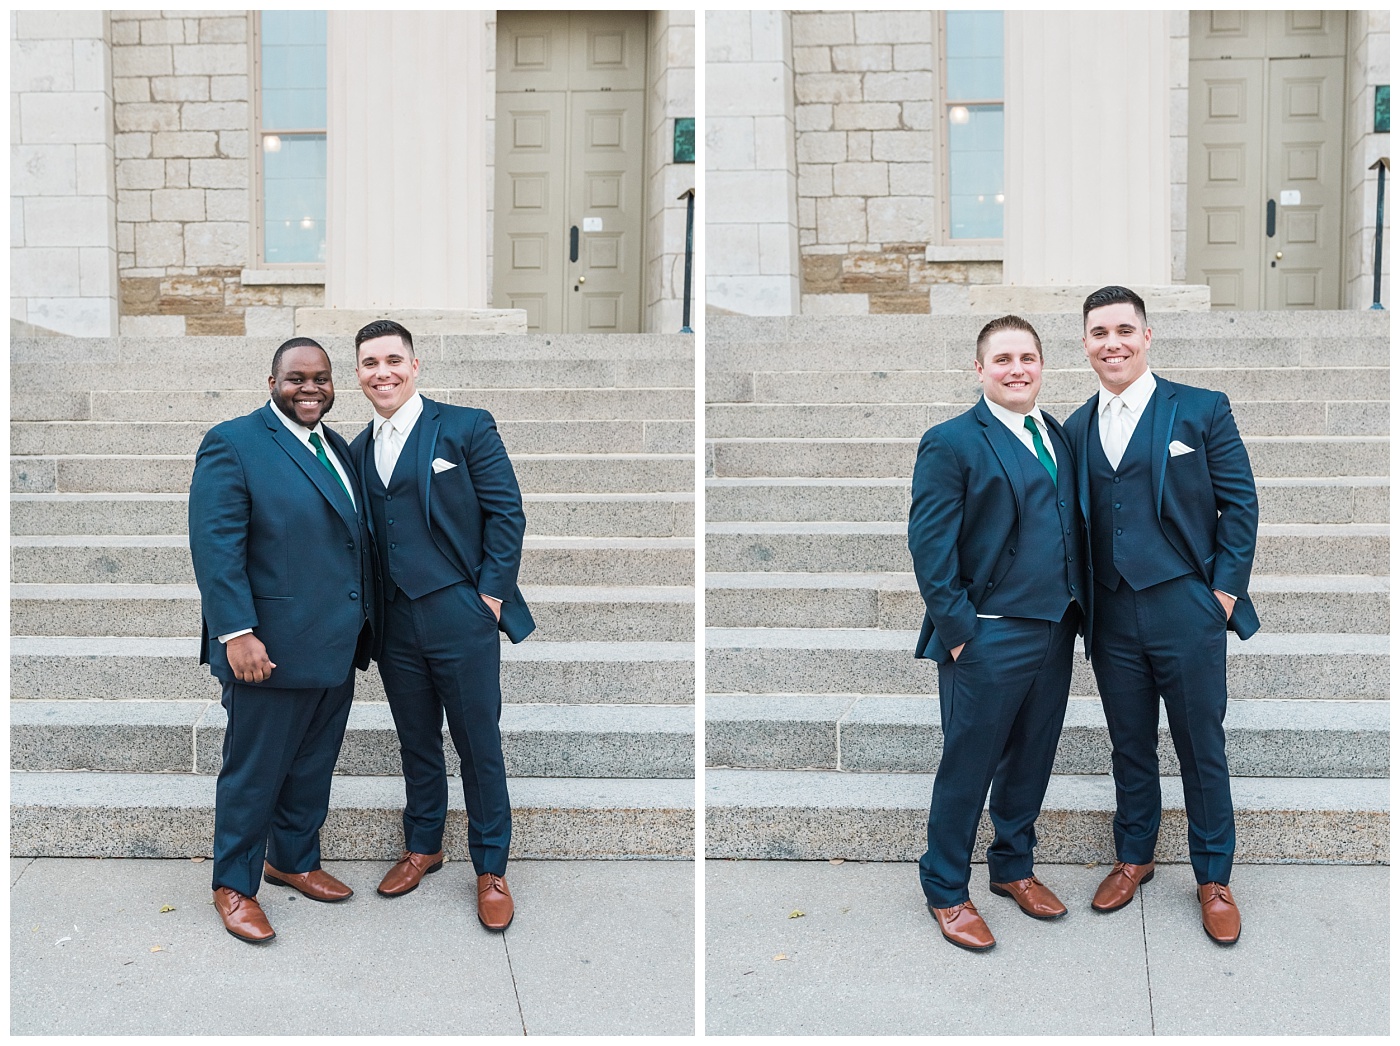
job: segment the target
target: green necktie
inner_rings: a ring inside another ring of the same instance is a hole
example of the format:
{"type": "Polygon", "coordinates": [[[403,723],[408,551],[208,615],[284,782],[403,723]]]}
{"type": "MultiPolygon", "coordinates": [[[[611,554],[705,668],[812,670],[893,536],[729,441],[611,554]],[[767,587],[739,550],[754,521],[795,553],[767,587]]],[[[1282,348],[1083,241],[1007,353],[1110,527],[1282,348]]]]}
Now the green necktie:
{"type": "Polygon", "coordinates": [[[1056,466],[1047,449],[1033,418],[1027,414],[1024,420],[1025,427],[1030,431],[1032,438],[1037,458],[1046,469],[1052,479],[1052,483],[1057,483],[1057,473],[1056,466]]]}
{"type": "MultiPolygon", "coordinates": [[[[349,492],[338,471],[334,468],[325,451],[321,437],[315,432],[311,432],[309,438],[319,460],[332,474],[343,491],[349,496],[349,492]]],[[[1039,447],[1038,437],[1036,443],[1039,447]]]]}

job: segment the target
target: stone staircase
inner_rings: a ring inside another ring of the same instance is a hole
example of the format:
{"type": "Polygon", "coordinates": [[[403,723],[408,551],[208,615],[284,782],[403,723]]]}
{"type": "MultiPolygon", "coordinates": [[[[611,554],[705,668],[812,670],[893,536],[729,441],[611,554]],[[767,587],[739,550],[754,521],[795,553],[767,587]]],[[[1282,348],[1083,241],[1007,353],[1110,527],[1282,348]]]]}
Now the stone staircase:
{"type": "MultiPolygon", "coordinates": [[[[11,851],[14,855],[180,857],[209,854],[224,721],[217,684],[197,662],[200,615],[187,538],[187,495],[196,448],[210,425],[261,406],[275,338],[18,339],[11,344],[11,851]]],[[[694,340],[686,336],[522,336],[420,337],[420,389],[436,399],[488,408],[496,417],[524,493],[528,527],[520,581],[539,627],[524,644],[503,644],[504,746],[514,811],[513,857],[692,857],[694,848],[694,340]]],[[[325,854],[336,859],[390,859],[401,849],[402,786],[397,739],[376,670],[360,674],[322,840],[325,854]]],[[[327,422],[351,439],[373,413],[354,380],[352,339],[328,338],[339,395],[327,422]]],[[[451,857],[466,858],[461,788],[451,785],[448,848],[451,857]]],[[[448,739],[449,774],[459,771],[448,739]]]]}
{"type": "MultiPolygon", "coordinates": [[[[707,333],[706,658],[706,837],[709,856],[731,858],[914,860],[921,854],[933,774],[941,754],[936,667],[912,654],[923,611],[906,542],[910,482],[919,438],[927,427],[964,411],[980,394],[971,363],[976,333],[988,317],[710,318],[707,333]]],[[[1161,376],[1228,392],[1253,463],[1261,502],[1261,527],[1251,590],[1264,630],[1244,644],[1230,636],[1228,740],[1241,862],[1389,862],[1389,325],[1384,313],[1217,313],[1155,315],[1151,361],[1161,376]]],[[[1041,861],[1111,862],[1113,794],[1106,727],[1090,667],[1077,655],[1069,710],[1039,828],[1041,861]]],[[[1030,316],[1043,340],[1047,365],[1040,405],[1062,421],[1097,387],[1083,355],[1079,315],[1030,316]]],[[[1186,861],[1185,813],[1177,766],[1163,714],[1161,740],[1165,812],[1158,859],[1186,861]]],[[[977,858],[990,838],[985,816],[977,858]]]]}

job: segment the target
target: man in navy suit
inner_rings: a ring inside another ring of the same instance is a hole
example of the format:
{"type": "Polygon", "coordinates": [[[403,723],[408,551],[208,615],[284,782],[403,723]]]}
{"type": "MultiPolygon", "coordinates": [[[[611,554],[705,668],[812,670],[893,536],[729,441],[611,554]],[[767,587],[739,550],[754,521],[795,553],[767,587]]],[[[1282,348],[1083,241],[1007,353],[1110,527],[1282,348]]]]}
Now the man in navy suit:
{"type": "Polygon", "coordinates": [[[477,877],[478,918],[490,930],[505,930],[514,914],[513,900],[504,878],[511,836],[511,816],[500,734],[500,631],[518,644],[535,626],[517,585],[526,522],[518,483],[493,419],[485,410],[439,403],[421,396],[415,388],[419,365],[409,332],[398,323],[383,319],[367,325],[356,334],[357,377],[377,416],[351,444],[379,555],[384,640],[376,656],[401,745],[406,791],[404,852],[377,888],[382,896],[401,896],[416,888],[424,875],[440,869],[448,795],[442,739],[443,712],[459,757],[468,823],[468,849],[477,877]]]}
{"type": "Polygon", "coordinates": [[[987,853],[992,893],[1012,898],[1027,915],[1045,920],[1063,916],[1067,909],[1033,873],[1034,828],[1049,780],[1066,709],[1084,580],[1073,457],[1059,424],[1036,407],[1044,360],[1035,328],[1017,316],[990,321],[978,335],[975,365],[984,396],[972,409],[927,431],[921,441],[914,473],[908,540],[926,613],[915,656],[937,661],[943,750],[935,778],[928,823],[928,848],[919,863],[922,888],[944,938],[970,951],[993,948],[995,939],[969,897],[970,861],[983,806],[991,789],[989,812],[996,835],[987,853]]]}
{"type": "Polygon", "coordinates": [[[355,667],[368,668],[374,625],[373,555],[346,441],[320,422],[335,400],[327,353],[310,338],[295,338],[282,344],[273,357],[269,403],[246,416],[217,425],[206,434],[197,454],[189,498],[189,539],[204,617],[200,660],[222,684],[227,723],[216,790],[213,880],[215,906],[230,934],[257,943],[275,936],[256,898],[261,878],[287,885],[318,901],[346,900],[353,891],[320,868],[319,830],[327,816],[332,772],[341,746],[352,697],[355,667]]]}
{"type": "Polygon", "coordinates": [[[1092,579],[1085,647],[1093,666],[1110,733],[1116,796],[1114,868],[1097,889],[1091,906],[1106,913],[1127,906],[1139,885],[1151,879],[1162,807],[1157,755],[1159,694],[1163,700],[1181,768],[1190,853],[1205,932],[1221,945],[1238,941],[1241,916],[1228,886],[1236,840],[1223,725],[1226,708],[1226,629],[1247,640],[1260,626],[1247,592],[1257,536],[1258,502],[1248,456],[1224,394],[1156,378],[1147,366],[1151,335],[1141,297],[1126,288],[1108,285],[1084,300],[1084,348],[1101,388],[1065,424],[1078,464],[1079,503],[1089,539],[1092,579]]]}

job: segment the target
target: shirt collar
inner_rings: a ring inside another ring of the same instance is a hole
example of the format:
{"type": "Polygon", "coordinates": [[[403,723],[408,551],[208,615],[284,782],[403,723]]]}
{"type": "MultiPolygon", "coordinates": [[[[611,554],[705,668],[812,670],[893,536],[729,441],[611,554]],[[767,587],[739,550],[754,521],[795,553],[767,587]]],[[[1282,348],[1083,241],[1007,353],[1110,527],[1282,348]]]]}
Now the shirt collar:
{"type": "Polygon", "coordinates": [[[423,400],[421,394],[416,392],[392,415],[387,418],[377,414],[374,420],[375,426],[374,435],[377,439],[384,427],[388,425],[401,434],[406,434],[411,428],[423,411],[423,400]]]}
{"type": "MultiPolygon", "coordinates": [[[[1126,408],[1135,416],[1140,415],[1155,390],[1156,380],[1149,368],[1120,394],[1126,408]]],[[[1100,384],[1098,409],[1100,414],[1108,410],[1110,404],[1115,395],[1100,384]]]]}
{"type": "Polygon", "coordinates": [[[993,416],[1015,432],[1024,431],[1024,416],[1034,417],[1037,424],[1043,433],[1046,427],[1038,406],[1033,406],[1026,416],[993,402],[984,395],[983,399],[993,416]]]}
{"type": "Polygon", "coordinates": [[[312,433],[318,434],[324,440],[323,430],[320,420],[313,428],[308,428],[286,416],[274,399],[270,398],[269,402],[274,414],[290,432],[304,442],[309,443],[309,438],[312,433]]]}

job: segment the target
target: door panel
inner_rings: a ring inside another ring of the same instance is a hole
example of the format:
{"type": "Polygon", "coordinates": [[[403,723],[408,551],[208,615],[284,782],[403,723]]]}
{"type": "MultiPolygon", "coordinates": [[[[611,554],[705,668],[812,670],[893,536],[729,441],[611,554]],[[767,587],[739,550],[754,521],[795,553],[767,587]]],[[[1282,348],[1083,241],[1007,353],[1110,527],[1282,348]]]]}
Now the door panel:
{"type": "Polygon", "coordinates": [[[631,332],[640,331],[644,204],[642,171],[645,152],[646,16],[644,12],[503,12],[498,13],[496,254],[494,302],[500,307],[525,308],[531,331],[631,332]],[[570,258],[571,230],[578,229],[577,261],[570,258]]]}

